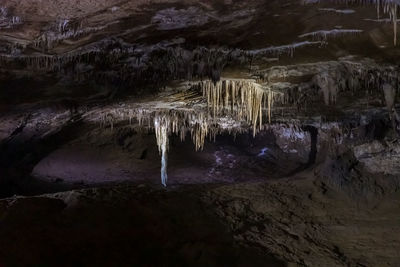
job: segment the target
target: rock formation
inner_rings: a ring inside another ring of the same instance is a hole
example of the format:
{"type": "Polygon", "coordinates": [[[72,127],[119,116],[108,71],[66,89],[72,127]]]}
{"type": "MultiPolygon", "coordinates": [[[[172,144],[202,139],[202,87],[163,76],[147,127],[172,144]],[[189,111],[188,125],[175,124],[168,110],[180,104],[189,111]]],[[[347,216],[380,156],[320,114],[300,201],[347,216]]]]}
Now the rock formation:
{"type": "Polygon", "coordinates": [[[272,1],[116,0],[0,0],[0,239],[9,246],[0,244],[0,266],[19,266],[14,260],[21,258],[21,265],[64,265],[55,257],[66,258],[66,266],[86,265],[191,266],[341,266],[398,266],[400,245],[398,224],[400,176],[399,49],[397,44],[398,0],[353,1],[307,0],[272,1]],[[124,240],[109,253],[94,251],[115,238],[124,240]],[[72,247],[87,247],[92,260],[85,261],[81,251],[72,258],[72,247]],[[74,228],[64,229],[65,222],[73,222],[74,228]],[[148,258],[156,253],[162,260],[148,258]],[[225,241],[213,242],[213,235],[225,241]],[[54,249],[44,244],[54,244],[54,249]]]}

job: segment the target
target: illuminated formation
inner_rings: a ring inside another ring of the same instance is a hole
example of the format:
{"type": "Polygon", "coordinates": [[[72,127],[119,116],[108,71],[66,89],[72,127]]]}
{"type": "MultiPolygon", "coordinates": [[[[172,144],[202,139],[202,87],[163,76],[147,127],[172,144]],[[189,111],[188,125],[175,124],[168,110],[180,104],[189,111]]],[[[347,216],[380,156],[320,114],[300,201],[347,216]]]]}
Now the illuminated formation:
{"type": "MultiPolygon", "coordinates": [[[[161,159],[161,183],[166,186],[168,178],[167,172],[169,136],[173,134],[178,135],[183,142],[189,133],[197,151],[203,149],[207,137],[213,140],[217,134],[226,133],[234,135],[251,130],[254,136],[272,122],[272,113],[274,105],[283,106],[305,106],[306,94],[310,100],[312,95],[317,95],[314,101],[322,101],[326,105],[335,105],[340,92],[350,91],[354,93],[365,89],[366,94],[378,96],[384,94],[392,121],[399,121],[398,115],[393,109],[396,90],[391,84],[398,84],[398,76],[397,71],[389,66],[385,68],[379,68],[371,62],[364,64],[348,61],[333,64],[324,63],[313,71],[316,73],[310,82],[299,87],[277,91],[272,88],[274,83],[263,81],[269,78],[262,79],[258,82],[251,79],[222,79],[216,82],[209,80],[195,82],[185,89],[181,88],[171,96],[158,99],[158,100],[144,104],[117,107],[109,111],[102,111],[100,115],[101,126],[113,129],[118,121],[126,121],[141,128],[154,130],[161,159]],[[316,89],[319,94],[315,94],[316,89]],[[321,72],[320,69],[326,70],[321,72]]],[[[275,75],[272,68],[268,75],[275,75]]],[[[285,119],[281,115],[280,119],[285,119]]]]}
{"type": "Polygon", "coordinates": [[[168,128],[170,124],[169,117],[164,115],[165,116],[158,116],[154,118],[154,126],[156,137],[158,148],[161,155],[161,181],[164,186],[168,185],[167,184],[168,175],[167,175],[168,149],[169,144],[168,139],[168,128]]]}
{"type": "Polygon", "coordinates": [[[267,109],[269,122],[271,122],[271,111],[273,100],[273,94],[270,88],[262,86],[252,81],[242,80],[224,80],[214,83],[210,81],[201,82],[199,85],[203,93],[203,95],[207,100],[207,106],[214,117],[221,114],[229,114],[234,116],[238,120],[245,120],[253,126],[253,135],[256,135],[257,124],[261,129],[262,125],[262,113],[263,109],[267,109]]]}
{"type": "Polygon", "coordinates": [[[167,182],[167,165],[168,139],[170,134],[176,134],[183,141],[189,132],[197,152],[203,149],[206,138],[214,139],[217,134],[227,132],[234,135],[247,131],[248,125],[252,126],[254,136],[263,126],[263,110],[270,123],[272,118],[272,110],[274,94],[270,88],[257,83],[253,80],[235,79],[213,82],[208,80],[195,83],[185,94],[177,93],[173,98],[172,102],[184,99],[188,104],[194,99],[198,101],[200,96],[202,104],[195,109],[172,105],[168,106],[168,99],[153,103],[146,107],[114,109],[108,112],[103,112],[100,117],[102,127],[109,127],[113,130],[115,122],[123,120],[128,121],[131,125],[135,121],[141,127],[154,129],[161,158],[161,179],[164,186],[167,182]]]}

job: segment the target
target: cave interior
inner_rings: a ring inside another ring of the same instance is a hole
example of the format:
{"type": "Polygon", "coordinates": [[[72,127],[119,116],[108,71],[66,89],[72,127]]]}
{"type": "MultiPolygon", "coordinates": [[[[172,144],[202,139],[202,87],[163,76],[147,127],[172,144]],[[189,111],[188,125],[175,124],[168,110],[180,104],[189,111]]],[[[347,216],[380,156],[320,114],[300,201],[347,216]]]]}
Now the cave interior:
{"type": "Polygon", "coordinates": [[[95,0],[0,0],[0,266],[327,266],[350,266],[361,267],[400,266],[400,45],[397,26],[400,0],[95,0]]]}

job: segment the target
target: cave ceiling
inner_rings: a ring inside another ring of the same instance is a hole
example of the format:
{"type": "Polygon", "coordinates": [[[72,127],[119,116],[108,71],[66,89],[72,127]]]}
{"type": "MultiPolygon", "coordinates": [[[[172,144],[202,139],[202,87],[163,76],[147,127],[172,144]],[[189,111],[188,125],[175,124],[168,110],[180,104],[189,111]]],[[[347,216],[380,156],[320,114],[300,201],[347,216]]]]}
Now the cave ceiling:
{"type": "MultiPolygon", "coordinates": [[[[1,1],[0,34],[3,56],[21,57],[26,56],[66,56],[70,53],[79,54],[109,49],[113,46],[136,48],[142,46],[178,46],[192,49],[196,47],[234,49],[249,51],[277,47],[292,46],[306,49],[296,49],[296,57],[298,61],[310,61],[320,59],[333,59],[351,54],[374,56],[379,59],[396,57],[398,52],[394,45],[393,20],[390,9],[382,2],[377,10],[375,1],[362,1],[290,1],[122,1],[53,1],[47,0],[40,1],[28,0],[18,1],[1,1]]],[[[291,54],[292,51],[274,51],[271,56],[279,54],[291,54]]],[[[387,1],[395,6],[397,2],[387,1]]]]}

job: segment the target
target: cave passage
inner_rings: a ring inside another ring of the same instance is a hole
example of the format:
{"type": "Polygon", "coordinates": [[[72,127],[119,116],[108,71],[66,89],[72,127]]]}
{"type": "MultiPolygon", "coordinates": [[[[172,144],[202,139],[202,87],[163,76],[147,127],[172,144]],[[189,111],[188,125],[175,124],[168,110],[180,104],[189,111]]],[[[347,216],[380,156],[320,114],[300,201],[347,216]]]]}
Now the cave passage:
{"type": "Polygon", "coordinates": [[[197,0],[0,0],[0,267],[39,266],[259,266],[271,267],[324,266],[394,267],[400,264],[400,78],[398,30],[400,0],[341,1],[323,0],[197,0]]]}

